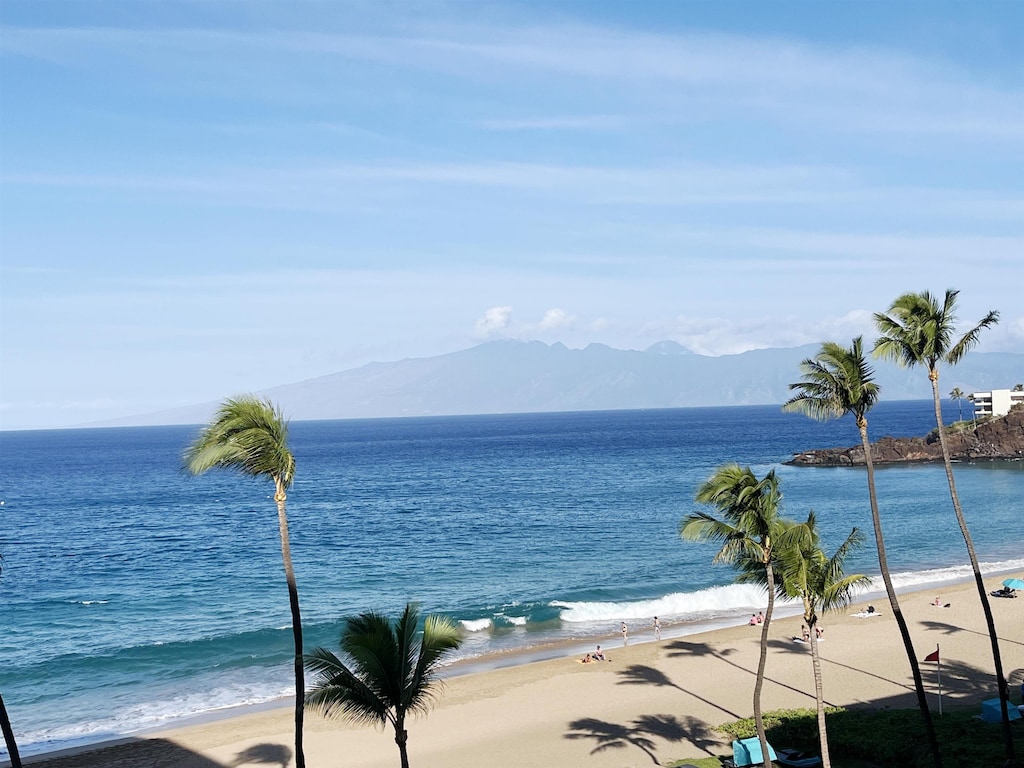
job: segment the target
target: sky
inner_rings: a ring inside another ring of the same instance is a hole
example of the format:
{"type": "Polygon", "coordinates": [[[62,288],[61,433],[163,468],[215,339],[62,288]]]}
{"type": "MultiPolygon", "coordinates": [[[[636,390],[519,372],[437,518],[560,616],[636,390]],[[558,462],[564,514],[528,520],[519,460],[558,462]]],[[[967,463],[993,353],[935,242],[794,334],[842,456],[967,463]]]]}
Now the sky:
{"type": "Polygon", "coordinates": [[[639,349],[670,339],[706,356],[875,335],[870,316],[906,291],[959,289],[959,316],[965,328],[996,308],[1001,323],[983,335],[980,351],[1024,352],[1024,3],[1014,2],[697,2],[535,2],[110,0],[0,0],[0,429],[70,426],[215,400],[378,362],[441,355],[500,338],[639,349]]]}

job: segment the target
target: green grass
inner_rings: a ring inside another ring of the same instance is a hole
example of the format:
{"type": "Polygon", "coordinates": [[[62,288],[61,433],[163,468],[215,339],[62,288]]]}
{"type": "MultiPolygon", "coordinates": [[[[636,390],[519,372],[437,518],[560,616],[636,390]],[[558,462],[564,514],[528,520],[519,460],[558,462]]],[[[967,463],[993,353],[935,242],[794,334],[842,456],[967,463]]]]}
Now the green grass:
{"type": "MultiPolygon", "coordinates": [[[[925,768],[933,765],[921,716],[918,710],[848,710],[833,708],[826,713],[831,759],[835,768],[925,768]]],[[[935,717],[936,730],[946,768],[981,768],[1002,766],[1005,759],[1000,724],[989,724],[974,718],[979,708],[948,712],[941,717],[935,717]]],[[[815,711],[810,709],[772,711],[764,714],[766,734],[773,747],[787,746],[818,753],[817,721],[815,711]]],[[[722,724],[715,729],[734,740],[756,736],[753,718],[722,724]]],[[[1024,757],[1024,720],[1011,723],[1017,759],[1024,757]]],[[[689,763],[702,768],[719,768],[720,762],[716,756],[699,759],[682,760],[668,764],[673,766],[689,763]]]]}

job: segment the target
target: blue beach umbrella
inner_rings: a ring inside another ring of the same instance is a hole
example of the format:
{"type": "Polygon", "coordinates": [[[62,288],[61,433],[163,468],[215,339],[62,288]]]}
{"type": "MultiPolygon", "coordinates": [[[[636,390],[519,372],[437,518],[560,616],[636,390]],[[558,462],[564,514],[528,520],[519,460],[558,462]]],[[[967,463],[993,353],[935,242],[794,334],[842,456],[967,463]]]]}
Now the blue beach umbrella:
{"type": "Polygon", "coordinates": [[[1024,580],[1017,578],[1008,578],[1002,582],[1004,586],[1014,590],[1024,590],[1024,580]]]}

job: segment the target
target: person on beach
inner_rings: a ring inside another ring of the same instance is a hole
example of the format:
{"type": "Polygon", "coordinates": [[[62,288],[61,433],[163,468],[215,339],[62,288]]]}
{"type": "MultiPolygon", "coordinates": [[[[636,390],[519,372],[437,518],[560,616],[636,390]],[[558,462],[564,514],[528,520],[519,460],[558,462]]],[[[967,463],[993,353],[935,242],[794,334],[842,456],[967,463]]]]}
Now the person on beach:
{"type": "Polygon", "coordinates": [[[757,618],[756,620],[759,625],[763,623],[764,619],[763,612],[758,611],[757,618]]]}
{"type": "Polygon", "coordinates": [[[597,644],[596,650],[592,655],[594,660],[601,661],[605,661],[606,659],[605,655],[601,650],[601,646],[597,644]]]}
{"type": "Polygon", "coordinates": [[[933,605],[937,606],[941,606],[941,602],[940,597],[936,596],[933,602],[933,605]]]}
{"type": "Polygon", "coordinates": [[[621,629],[621,633],[623,638],[623,642],[624,646],[628,644],[627,626],[626,622],[622,622],[621,629]]]}
{"type": "Polygon", "coordinates": [[[593,660],[591,654],[589,653],[582,659],[582,663],[589,663],[593,660]]]}
{"type": "Polygon", "coordinates": [[[653,622],[654,632],[656,639],[661,640],[661,624],[659,618],[655,615],[653,622]]]}
{"type": "Polygon", "coordinates": [[[815,626],[816,640],[823,640],[824,629],[819,626],[815,626]]]}
{"type": "Polygon", "coordinates": [[[808,642],[810,638],[809,630],[807,626],[802,624],[801,627],[801,637],[804,642],[808,642]]]}
{"type": "Polygon", "coordinates": [[[749,626],[757,626],[758,622],[756,614],[752,614],[752,615],[748,623],[749,626]]]}

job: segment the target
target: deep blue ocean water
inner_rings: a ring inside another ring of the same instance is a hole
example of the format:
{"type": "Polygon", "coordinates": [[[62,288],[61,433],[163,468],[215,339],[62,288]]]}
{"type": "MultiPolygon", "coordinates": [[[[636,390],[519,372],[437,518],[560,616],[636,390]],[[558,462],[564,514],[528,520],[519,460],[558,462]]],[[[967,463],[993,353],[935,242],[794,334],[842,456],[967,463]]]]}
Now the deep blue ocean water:
{"type": "MultiPolygon", "coordinates": [[[[869,538],[849,568],[877,574],[864,470],[782,467],[795,451],[858,443],[853,422],[816,423],[772,406],[292,423],[290,435],[298,472],[287,503],[307,647],[336,644],[340,616],[372,608],[396,613],[409,599],[459,621],[467,630],[463,658],[617,633],[622,620],[641,638],[657,614],[669,630],[741,621],[764,603],[756,588],[733,585],[729,568],[709,566],[715,547],[681,542],[676,531],[701,482],[726,461],[749,465],[760,475],[774,468],[781,477],[785,514],[798,518],[815,509],[829,550],[858,525],[869,538]]],[[[181,471],[180,456],[197,427],[0,432],[0,550],[5,558],[0,594],[0,688],[25,755],[171,723],[179,718],[277,698],[291,692],[291,635],[272,484],[220,472],[193,479],[181,471]]],[[[970,574],[941,465],[879,468],[878,487],[891,568],[904,587],[961,579],[970,574]]],[[[1020,522],[1024,517],[1024,467],[1019,463],[956,465],[957,482],[980,559],[993,571],[1024,568],[1020,522]]],[[[871,437],[925,435],[934,425],[930,402],[881,403],[871,414],[871,437]]]]}

